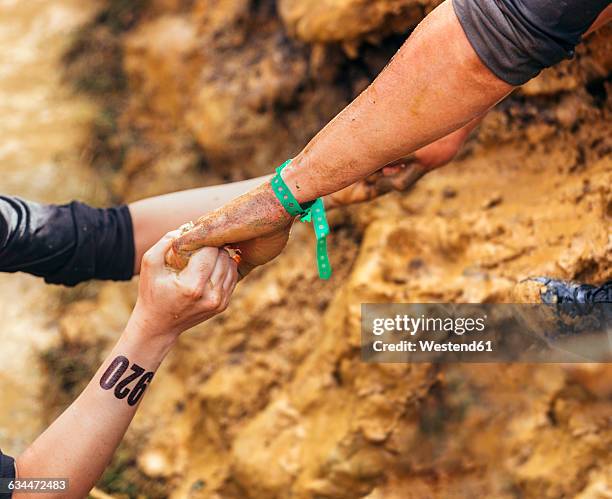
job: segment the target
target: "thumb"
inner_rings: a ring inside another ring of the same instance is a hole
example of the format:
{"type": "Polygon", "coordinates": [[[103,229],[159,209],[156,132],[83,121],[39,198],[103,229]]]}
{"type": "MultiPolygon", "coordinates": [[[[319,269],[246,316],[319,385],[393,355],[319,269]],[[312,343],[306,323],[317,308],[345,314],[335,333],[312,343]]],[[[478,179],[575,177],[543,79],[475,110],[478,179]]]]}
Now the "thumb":
{"type": "Polygon", "coordinates": [[[174,239],[179,235],[179,231],[175,230],[166,234],[143,255],[141,265],[145,265],[149,267],[156,266],[163,267],[164,255],[170,248],[174,239]]]}
{"type": "MultiPolygon", "coordinates": [[[[199,219],[196,225],[188,231],[182,233],[175,238],[165,258],[166,264],[174,269],[181,270],[186,268],[190,259],[192,254],[201,248],[206,247],[221,247],[233,241],[231,236],[236,236],[235,232],[236,224],[229,219],[226,214],[219,210],[215,210],[199,219]]],[[[235,241],[241,240],[236,237],[235,241]]]]}

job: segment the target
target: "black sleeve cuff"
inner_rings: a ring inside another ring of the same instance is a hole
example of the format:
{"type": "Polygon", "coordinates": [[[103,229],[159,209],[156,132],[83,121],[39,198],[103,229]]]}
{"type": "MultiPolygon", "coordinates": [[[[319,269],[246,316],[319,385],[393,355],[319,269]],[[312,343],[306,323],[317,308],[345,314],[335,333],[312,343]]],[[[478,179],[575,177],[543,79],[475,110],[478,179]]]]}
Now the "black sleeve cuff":
{"type": "Polygon", "coordinates": [[[559,0],[554,2],[537,0],[453,0],[453,7],[460,23],[470,43],[484,64],[499,78],[514,86],[522,85],[537,75],[540,71],[574,55],[574,48],[597,17],[609,4],[611,0],[559,0]]]}

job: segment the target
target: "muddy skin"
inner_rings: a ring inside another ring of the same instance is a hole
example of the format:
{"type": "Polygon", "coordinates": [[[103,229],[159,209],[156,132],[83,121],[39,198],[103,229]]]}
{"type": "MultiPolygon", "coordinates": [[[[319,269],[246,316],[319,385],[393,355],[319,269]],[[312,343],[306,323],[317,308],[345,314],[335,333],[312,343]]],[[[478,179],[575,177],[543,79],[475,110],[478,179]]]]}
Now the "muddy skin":
{"type": "MultiPolygon", "coordinates": [[[[226,245],[240,249],[243,262],[240,266],[240,272],[243,277],[256,266],[266,263],[279,254],[286,244],[292,219],[288,215],[277,200],[268,182],[217,210],[200,218],[195,224],[189,223],[181,227],[182,235],[175,240],[172,248],[166,256],[166,263],[177,271],[185,268],[192,253],[205,246],[221,246],[226,245]],[[249,218],[254,213],[258,218],[249,218]],[[251,222],[245,223],[245,219],[251,222]]],[[[380,171],[363,180],[329,196],[326,200],[329,208],[333,208],[368,201],[393,191],[407,191],[430,170],[416,162],[412,156],[397,161],[386,166],[406,165],[401,171],[394,175],[386,176],[380,171]]]]}
{"type": "MultiPolygon", "coordinates": [[[[238,288],[230,312],[184,336],[149,391],[126,441],[99,485],[108,495],[181,498],[268,499],[272,497],[314,497],[393,499],[496,497],[500,499],[595,498],[610,489],[610,411],[612,396],[612,364],[530,365],[364,366],[360,361],[358,303],[373,301],[508,301],[514,282],[535,275],[602,283],[612,279],[608,249],[610,184],[610,96],[598,105],[584,87],[595,76],[606,90],[611,30],[578,49],[577,58],[546,74],[488,117],[472,150],[451,168],[427,177],[409,196],[391,196],[372,205],[350,208],[345,228],[334,230],[331,255],[337,285],[317,282],[309,227],[301,227],[278,260],[238,288]],[[504,201],[493,209],[480,208],[490,192],[502,194],[504,201]],[[149,462],[166,464],[162,473],[149,462]]],[[[0,64],[15,75],[0,82],[3,102],[20,104],[0,126],[4,145],[3,187],[28,198],[58,203],[75,197],[103,207],[118,197],[128,200],[218,182],[214,171],[250,177],[268,173],[274,158],[288,157],[340,107],[355,77],[330,57],[323,58],[320,70],[306,75],[308,59],[290,45],[275,12],[262,21],[270,35],[253,30],[252,2],[150,2],[156,11],[139,18],[133,31],[121,37],[132,105],[119,109],[118,132],[129,158],[121,166],[105,153],[100,160],[118,167],[111,178],[105,169],[90,168],[78,150],[88,129],[82,122],[88,103],[57,83],[62,71],[56,56],[66,36],[99,3],[61,0],[54,2],[2,2],[1,42],[29,55],[20,65],[9,55],[0,64]],[[188,163],[192,154],[175,143],[192,142],[192,136],[209,157],[213,172],[190,166],[182,175],[171,175],[167,164],[188,163]],[[248,106],[246,89],[261,68],[260,84],[269,109],[263,113],[248,106]],[[276,83],[281,77],[294,86],[314,87],[311,95],[294,94],[276,83]],[[134,143],[133,131],[147,122],[147,136],[134,143]],[[239,22],[225,19],[229,3],[239,11],[239,22]],[[217,114],[230,131],[214,134],[217,114]],[[192,25],[196,44],[183,42],[192,25]],[[260,148],[251,162],[242,151],[260,148]],[[218,23],[202,22],[197,8],[218,23]],[[149,161],[140,161],[142,149],[152,151],[149,161]],[[105,189],[119,179],[118,192],[105,189]],[[193,118],[184,115],[185,101],[193,118]],[[246,40],[228,47],[228,40],[246,40]]],[[[45,424],[75,398],[99,366],[98,355],[127,321],[137,283],[93,283],[74,291],[49,286],[24,274],[0,278],[3,346],[2,404],[0,448],[16,453],[40,434],[45,424]],[[63,360],[59,365],[33,361],[42,347],[63,360]]],[[[299,22],[299,26],[322,33],[341,33],[350,18],[363,25],[372,22],[360,1],[310,3],[309,16],[336,15],[334,25],[299,22]]],[[[368,3],[391,14],[399,3],[414,5],[412,0],[382,0],[368,3]]],[[[373,60],[364,49],[349,69],[373,60]]],[[[285,5],[289,0],[256,4],[285,5]]]]}
{"type": "Polygon", "coordinates": [[[201,217],[195,224],[193,228],[177,238],[174,242],[172,248],[166,255],[166,262],[170,267],[180,270],[184,268],[193,252],[203,247],[208,246],[220,247],[226,245],[230,245],[242,251],[245,265],[253,264],[249,257],[249,252],[244,249],[240,243],[274,234],[284,229],[288,230],[293,219],[284,209],[275,196],[269,184],[265,183],[252,191],[237,198],[223,207],[201,217]]]}

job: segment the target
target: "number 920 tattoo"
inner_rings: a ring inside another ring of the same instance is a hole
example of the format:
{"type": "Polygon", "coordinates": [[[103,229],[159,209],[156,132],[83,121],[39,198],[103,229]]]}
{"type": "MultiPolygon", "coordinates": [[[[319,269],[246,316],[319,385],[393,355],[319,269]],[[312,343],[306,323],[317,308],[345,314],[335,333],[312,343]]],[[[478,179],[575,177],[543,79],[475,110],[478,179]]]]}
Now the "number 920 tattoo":
{"type": "Polygon", "coordinates": [[[131,369],[132,373],[126,376],[120,381],[118,380],[123,376],[130,366],[130,361],[124,356],[118,356],[113,360],[100,379],[100,387],[105,390],[110,390],[114,387],[114,396],[121,400],[127,398],[127,403],[131,406],[136,405],[142,397],[147,387],[154,376],[154,372],[145,372],[145,369],[136,364],[131,364],[131,369]],[[136,380],[139,380],[132,389],[127,386],[136,380]]]}

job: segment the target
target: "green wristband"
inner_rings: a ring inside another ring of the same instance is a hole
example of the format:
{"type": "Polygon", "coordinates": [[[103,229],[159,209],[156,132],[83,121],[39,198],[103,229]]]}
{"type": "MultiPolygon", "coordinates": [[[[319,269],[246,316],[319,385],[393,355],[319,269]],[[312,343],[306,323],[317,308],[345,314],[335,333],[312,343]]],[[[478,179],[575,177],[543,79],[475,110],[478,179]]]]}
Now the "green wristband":
{"type": "Polygon", "coordinates": [[[271,186],[277,198],[288,213],[292,216],[300,216],[300,220],[305,223],[312,222],[317,240],[317,264],[320,278],[326,280],[330,278],[332,273],[332,269],[329,260],[327,246],[327,237],[330,231],[325,212],[324,202],[321,198],[303,205],[299,203],[282,178],[281,172],[292,160],[288,160],[276,170],[276,174],[271,181],[271,186]]]}
{"type": "Polygon", "coordinates": [[[317,240],[317,264],[320,278],[326,280],[330,278],[332,274],[332,269],[329,260],[327,245],[327,237],[330,231],[329,225],[327,221],[323,199],[319,198],[309,210],[309,213],[301,218],[301,222],[312,222],[317,240]]]}

